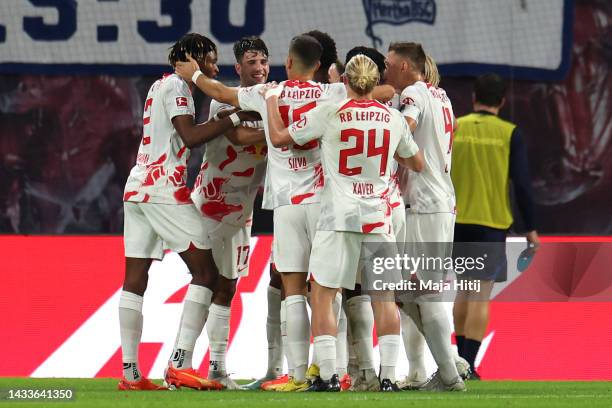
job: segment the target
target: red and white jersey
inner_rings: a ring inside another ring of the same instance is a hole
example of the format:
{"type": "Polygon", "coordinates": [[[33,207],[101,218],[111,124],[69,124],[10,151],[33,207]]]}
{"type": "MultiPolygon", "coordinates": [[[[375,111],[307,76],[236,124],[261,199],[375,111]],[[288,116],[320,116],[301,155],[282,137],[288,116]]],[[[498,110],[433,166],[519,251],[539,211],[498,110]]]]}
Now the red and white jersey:
{"type": "Polygon", "coordinates": [[[149,90],[144,107],[143,122],[143,138],[138,151],[136,164],[131,171],[124,190],[124,201],[172,204],[188,204],[192,203],[189,190],[186,184],[186,177],[187,161],[190,153],[172,124],[172,118],[181,115],[195,115],[193,98],[187,83],[175,74],[165,76],[154,83],[149,90]]]}
{"type": "Polygon", "coordinates": [[[450,100],[442,88],[438,88],[420,81],[405,88],[401,95],[401,110],[404,116],[410,117],[417,122],[417,127],[414,133],[414,139],[423,153],[425,161],[425,167],[421,173],[409,171],[407,178],[401,173],[400,185],[405,203],[410,206],[411,210],[418,213],[435,213],[442,212],[446,213],[455,211],[455,194],[450,174],[453,133],[453,121],[454,115],[450,100]]]}
{"type": "MultiPolygon", "coordinates": [[[[244,226],[251,222],[255,196],[261,184],[265,170],[265,159],[267,152],[266,144],[243,146],[234,145],[225,137],[217,137],[207,143],[202,165],[191,196],[194,203],[203,216],[228,224],[244,226]]],[[[210,104],[209,119],[221,110],[232,109],[232,106],[223,104],[213,99],[210,104]]],[[[263,128],[263,122],[243,122],[247,127],[263,128]]]]}
{"type": "Polygon", "coordinates": [[[302,145],[320,138],[325,182],[321,200],[321,212],[317,230],[349,231],[363,233],[391,233],[391,210],[388,199],[389,185],[394,153],[406,158],[415,155],[419,148],[413,140],[408,126],[401,113],[375,100],[359,101],[349,99],[340,102],[322,105],[305,114],[304,118],[289,127],[289,132],[295,142],[302,145]]]}
{"type": "MultiPolygon", "coordinates": [[[[395,208],[399,206],[404,206],[404,203],[399,185],[399,177],[400,173],[399,164],[393,159],[392,164],[391,177],[389,187],[389,201],[392,208],[395,208]]],[[[396,110],[400,110],[400,95],[394,92],[393,98],[386,102],[387,106],[396,110]]]]}
{"type": "MultiPolygon", "coordinates": [[[[294,205],[314,203],[320,202],[320,196],[324,183],[320,152],[318,141],[313,139],[310,143],[280,148],[275,148],[269,138],[266,103],[264,97],[259,93],[264,84],[240,89],[238,95],[239,102],[242,109],[259,112],[263,119],[268,147],[267,167],[262,208],[271,210],[282,205],[294,205]]],[[[279,99],[279,109],[284,122],[287,127],[301,119],[305,113],[311,110],[320,104],[340,101],[346,98],[346,89],[343,83],[325,84],[309,81],[305,82],[294,80],[279,83],[284,87],[279,99]]]]}

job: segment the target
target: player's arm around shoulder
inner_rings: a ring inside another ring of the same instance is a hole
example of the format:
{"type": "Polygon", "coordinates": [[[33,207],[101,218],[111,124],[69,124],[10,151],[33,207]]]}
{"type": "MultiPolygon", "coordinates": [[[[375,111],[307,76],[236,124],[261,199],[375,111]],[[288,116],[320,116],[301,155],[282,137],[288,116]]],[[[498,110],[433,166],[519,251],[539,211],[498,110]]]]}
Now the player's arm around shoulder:
{"type": "Polygon", "coordinates": [[[390,85],[378,85],[373,89],[372,94],[372,98],[381,102],[385,103],[389,101],[394,97],[395,93],[395,89],[390,85]]]}
{"type": "Polygon", "coordinates": [[[420,172],[424,169],[425,165],[423,154],[414,140],[408,123],[404,120],[399,112],[393,115],[396,117],[394,119],[397,123],[397,128],[400,134],[400,140],[395,151],[394,156],[395,160],[402,166],[416,172],[420,172]]]}
{"type": "MultiPolygon", "coordinates": [[[[236,112],[235,109],[231,109],[219,110],[212,118],[205,122],[200,124],[195,124],[195,115],[192,108],[190,114],[182,114],[176,111],[169,111],[173,125],[183,142],[189,149],[207,142],[223,134],[229,130],[239,125],[243,121],[253,120],[253,116],[251,112],[240,111],[236,112]]],[[[189,101],[193,106],[193,100],[189,101]]]]}
{"type": "Polygon", "coordinates": [[[306,113],[300,120],[292,124],[286,128],[280,115],[278,104],[278,96],[274,94],[266,97],[269,134],[270,140],[275,147],[280,147],[294,144],[303,145],[311,141],[322,137],[328,122],[327,114],[330,107],[336,106],[332,104],[320,105],[306,113]]]}
{"type": "Polygon", "coordinates": [[[179,76],[189,83],[192,83],[206,94],[213,99],[223,103],[229,104],[236,107],[240,107],[238,99],[238,88],[233,87],[229,87],[214,79],[206,77],[200,70],[196,61],[192,59],[192,57],[188,55],[189,62],[178,61],[176,64],[175,71],[179,76]]]}
{"type": "Polygon", "coordinates": [[[277,148],[290,145],[294,143],[292,138],[281,117],[279,109],[278,99],[283,89],[282,85],[269,84],[269,85],[262,87],[259,92],[265,98],[266,106],[266,113],[268,121],[268,136],[273,146],[277,148]]]}
{"type": "MultiPolygon", "coordinates": [[[[245,126],[245,122],[240,125],[229,129],[222,134],[232,143],[237,146],[244,145],[249,145],[259,143],[266,140],[262,127],[245,126]]],[[[239,112],[237,111],[239,110],[231,105],[221,103],[213,99],[210,104],[209,113],[209,120],[219,121],[233,113],[239,112]]],[[[252,123],[261,123],[259,114],[255,112],[249,112],[257,122],[249,122],[252,123]]],[[[238,115],[244,122],[247,114],[246,112],[238,115]]]]}
{"type": "Polygon", "coordinates": [[[289,129],[285,127],[279,110],[278,99],[278,95],[266,96],[266,102],[268,122],[269,138],[274,147],[280,148],[281,147],[293,144],[294,142],[289,132],[289,129]]]}
{"type": "Polygon", "coordinates": [[[229,130],[225,133],[225,137],[233,144],[237,146],[251,145],[260,143],[265,141],[265,134],[263,129],[250,127],[241,125],[235,128],[229,130]]]}

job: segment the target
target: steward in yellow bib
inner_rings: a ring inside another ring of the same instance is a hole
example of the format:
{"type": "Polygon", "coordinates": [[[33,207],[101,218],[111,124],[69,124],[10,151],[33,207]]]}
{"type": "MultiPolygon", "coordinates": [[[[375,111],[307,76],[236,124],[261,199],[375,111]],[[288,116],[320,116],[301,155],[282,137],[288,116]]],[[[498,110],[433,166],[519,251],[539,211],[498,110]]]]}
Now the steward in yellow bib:
{"type": "Polygon", "coordinates": [[[451,175],[455,189],[457,213],[454,242],[499,242],[499,245],[487,246],[490,251],[499,253],[493,266],[481,271],[471,271],[457,276],[457,280],[480,280],[480,291],[466,290],[458,291],[453,310],[456,337],[459,354],[470,363],[473,379],[481,379],[475,370],[474,362],[486,330],[489,318],[489,298],[494,282],[504,282],[507,278],[507,261],[505,255],[506,233],[513,223],[513,218],[510,197],[510,181],[513,185],[518,208],[528,232],[527,239],[534,250],[539,244],[538,234],[535,230],[533,198],[528,168],[527,154],[522,135],[517,126],[498,117],[499,111],[505,103],[506,85],[497,74],[487,74],[476,78],[473,97],[474,112],[458,119],[458,126],[454,137],[451,175]]]}

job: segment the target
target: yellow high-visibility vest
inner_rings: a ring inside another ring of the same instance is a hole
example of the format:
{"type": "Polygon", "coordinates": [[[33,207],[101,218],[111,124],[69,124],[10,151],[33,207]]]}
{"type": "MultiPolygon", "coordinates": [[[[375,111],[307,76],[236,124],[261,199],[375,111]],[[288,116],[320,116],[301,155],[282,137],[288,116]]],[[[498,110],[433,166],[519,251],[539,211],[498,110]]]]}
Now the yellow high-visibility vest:
{"type": "Polygon", "coordinates": [[[495,115],[483,113],[471,113],[458,119],[458,126],[454,137],[452,157],[452,168],[451,175],[455,188],[457,212],[456,223],[482,225],[499,229],[508,229],[513,221],[509,192],[509,169],[511,137],[516,125],[501,119],[495,115]]]}

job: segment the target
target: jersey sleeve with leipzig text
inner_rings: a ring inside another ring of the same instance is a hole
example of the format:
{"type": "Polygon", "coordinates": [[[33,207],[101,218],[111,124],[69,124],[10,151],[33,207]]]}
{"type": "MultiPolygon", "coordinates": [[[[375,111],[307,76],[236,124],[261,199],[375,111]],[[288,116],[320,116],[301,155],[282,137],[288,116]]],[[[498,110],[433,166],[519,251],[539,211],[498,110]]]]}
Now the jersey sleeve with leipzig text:
{"type": "Polygon", "coordinates": [[[186,184],[186,173],[189,151],[172,123],[172,118],[186,114],[192,121],[195,114],[193,99],[187,83],[175,74],[165,76],[153,84],[148,92],[144,107],[143,118],[143,135],[137,156],[137,162],[130,172],[124,191],[124,201],[160,203],[167,204],[191,204],[190,192],[186,184]]]}
{"type": "MultiPolygon", "coordinates": [[[[295,205],[315,203],[320,202],[320,196],[324,183],[323,173],[321,162],[319,141],[315,139],[301,145],[297,143],[293,145],[279,148],[274,147],[269,138],[265,98],[260,93],[262,85],[256,86],[239,90],[238,97],[242,109],[258,111],[262,116],[268,145],[268,153],[263,202],[263,209],[273,209],[283,205],[295,205]]],[[[289,80],[279,83],[283,88],[278,101],[280,114],[286,127],[298,122],[310,111],[323,104],[343,100],[346,96],[346,90],[344,84],[323,84],[312,81],[289,80]]]]}
{"type": "MultiPolygon", "coordinates": [[[[223,223],[241,226],[249,225],[252,221],[252,215],[254,200],[265,173],[265,159],[267,152],[267,147],[265,143],[254,145],[239,146],[232,144],[226,137],[222,136],[207,142],[202,164],[191,195],[194,203],[203,216],[223,223]]],[[[212,100],[209,111],[209,119],[219,112],[234,107],[212,100]]],[[[263,122],[243,122],[242,126],[263,129],[263,122]]]]}
{"type": "Polygon", "coordinates": [[[391,209],[388,197],[393,158],[401,142],[403,154],[407,155],[409,150],[417,148],[406,133],[405,121],[402,116],[379,102],[371,100],[359,101],[349,99],[337,103],[324,105],[314,110],[289,128],[289,132],[296,142],[306,142],[322,132],[320,139],[325,182],[321,199],[321,213],[317,228],[321,230],[346,231],[365,233],[383,233],[387,234],[391,232],[391,209]]]}
{"type": "Polygon", "coordinates": [[[453,134],[453,122],[454,116],[451,102],[444,90],[427,83],[419,81],[405,89],[401,96],[402,112],[404,116],[411,118],[417,122],[417,126],[413,133],[415,142],[423,152],[425,164],[423,171],[419,173],[411,172],[401,174],[400,185],[405,203],[410,205],[411,211],[422,213],[453,213],[455,209],[455,198],[453,184],[450,176],[451,166],[453,134]]]}

